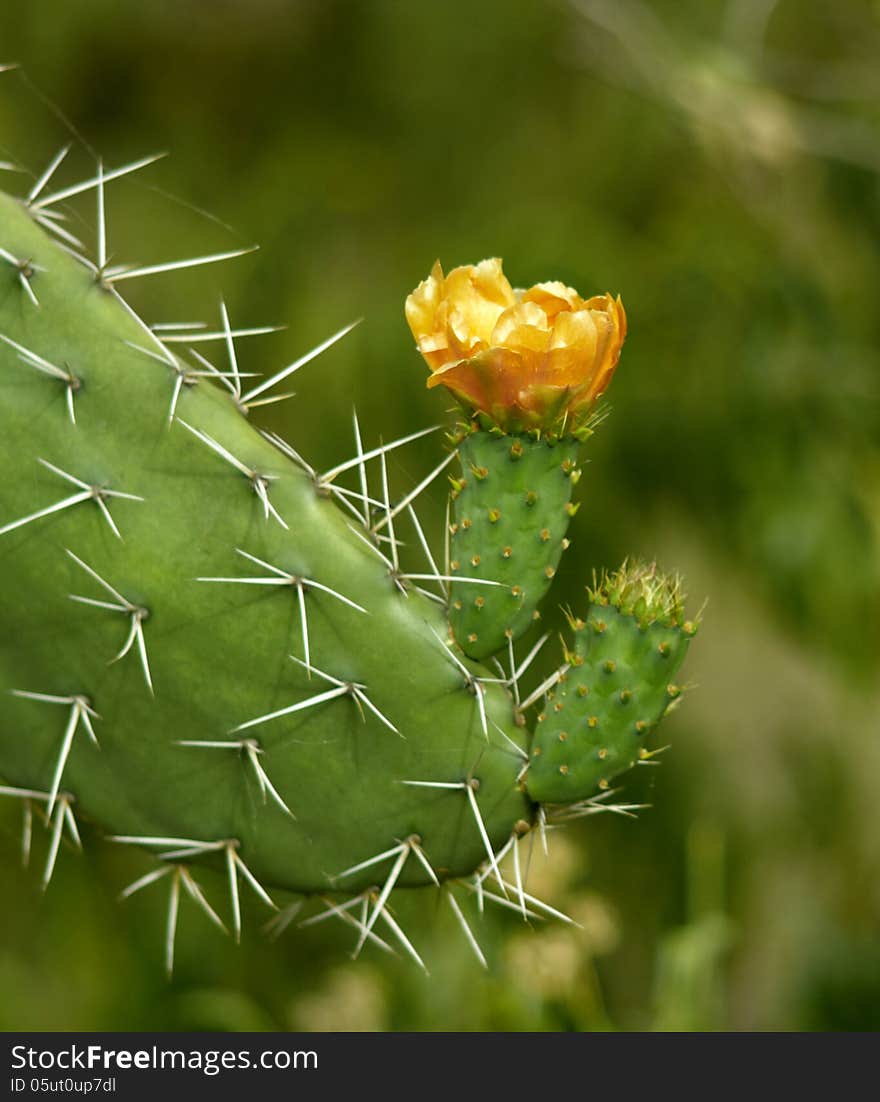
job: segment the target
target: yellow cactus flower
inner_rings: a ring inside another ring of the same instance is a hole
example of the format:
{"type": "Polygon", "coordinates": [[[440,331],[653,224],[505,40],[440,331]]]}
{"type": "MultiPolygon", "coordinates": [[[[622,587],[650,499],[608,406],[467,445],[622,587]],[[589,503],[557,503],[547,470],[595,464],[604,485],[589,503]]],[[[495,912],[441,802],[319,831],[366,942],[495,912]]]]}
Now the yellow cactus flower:
{"type": "Polygon", "coordinates": [[[584,300],[575,290],[559,282],[538,283],[527,290],[514,290],[504,275],[498,258],[455,268],[445,276],[439,261],[406,301],[405,314],[418,347],[431,370],[427,387],[446,386],[469,412],[484,415],[505,431],[575,431],[584,424],[597,398],[604,392],[612,378],[626,333],[626,317],[620,298],[605,294],[584,300]]]}

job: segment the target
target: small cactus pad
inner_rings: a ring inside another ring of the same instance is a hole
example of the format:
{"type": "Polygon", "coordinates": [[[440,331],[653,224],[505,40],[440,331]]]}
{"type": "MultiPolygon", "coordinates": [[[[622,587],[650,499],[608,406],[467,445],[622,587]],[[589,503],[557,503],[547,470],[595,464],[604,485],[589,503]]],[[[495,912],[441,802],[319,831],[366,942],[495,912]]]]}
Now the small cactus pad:
{"type": "Polygon", "coordinates": [[[566,532],[574,507],[571,502],[572,487],[580,475],[577,458],[580,442],[571,437],[552,442],[531,435],[507,434],[477,430],[466,436],[459,446],[462,469],[461,480],[454,484],[454,504],[450,546],[450,573],[465,579],[451,583],[449,620],[458,644],[472,659],[483,660],[523,634],[537,616],[537,607],[550,585],[566,543],[566,532]],[[478,581],[498,583],[486,586],[478,581]]]}
{"type": "Polygon", "coordinates": [[[659,576],[652,567],[627,566],[607,577],[590,592],[591,604],[585,621],[571,619],[575,646],[567,654],[568,667],[546,699],[538,719],[527,779],[528,792],[540,803],[564,804],[589,798],[597,788],[607,789],[612,778],[635,764],[644,753],[646,738],[683,691],[673,680],[684,659],[695,625],[684,620],[677,580],[659,576]]]}

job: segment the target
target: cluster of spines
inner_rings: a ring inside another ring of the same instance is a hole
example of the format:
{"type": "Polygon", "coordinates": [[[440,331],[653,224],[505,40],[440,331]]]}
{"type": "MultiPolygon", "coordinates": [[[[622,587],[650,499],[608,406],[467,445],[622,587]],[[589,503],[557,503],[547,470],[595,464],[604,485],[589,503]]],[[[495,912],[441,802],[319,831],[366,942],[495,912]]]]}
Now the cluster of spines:
{"type": "MultiPolygon", "coordinates": [[[[165,964],[169,977],[173,972],[181,889],[216,928],[240,941],[242,929],[241,883],[247,884],[262,902],[277,913],[263,928],[274,937],[280,936],[311,900],[325,908],[297,922],[302,929],[336,916],[358,933],[353,955],[357,957],[367,942],[394,956],[401,950],[427,973],[425,963],[396,918],[389,901],[407,861],[415,859],[450,908],[479,964],[488,969],[487,960],[455,894],[458,888],[475,897],[481,915],[487,902],[518,914],[527,922],[555,919],[571,925],[578,925],[569,916],[525,890],[528,865],[520,855],[520,844],[527,838],[530,849],[536,833],[531,824],[519,819],[506,842],[495,852],[486,838],[487,858],[468,878],[442,878],[431,864],[418,835],[411,835],[390,848],[335,875],[327,893],[315,892],[281,908],[241,858],[238,839],[206,841],[186,838],[139,836],[108,836],[108,842],[154,850],[158,865],[123,888],[118,897],[121,902],[159,881],[169,884],[165,938],[165,964]],[[210,903],[203,886],[196,880],[190,862],[219,856],[226,875],[230,913],[229,927],[210,903]],[[351,874],[391,864],[383,881],[345,898],[343,881],[351,874]],[[380,937],[375,929],[380,918],[392,935],[397,947],[380,937]]],[[[42,881],[44,891],[51,881],[65,831],[76,850],[82,850],[82,841],[74,813],[75,797],[63,791],[54,798],[43,791],[0,785],[0,796],[20,800],[23,811],[22,858],[25,868],[30,863],[35,809],[48,828],[50,835],[42,881]]],[[[631,815],[640,806],[604,802],[609,792],[553,816],[554,821],[601,813],[631,815]]],[[[458,784],[412,781],[415,786],[463,791],[481,824],[474,794],[479,785],[473,780],[458,784]]],[[[548,817],[542,808],[535,825],[546,854],[548,817]]]]}

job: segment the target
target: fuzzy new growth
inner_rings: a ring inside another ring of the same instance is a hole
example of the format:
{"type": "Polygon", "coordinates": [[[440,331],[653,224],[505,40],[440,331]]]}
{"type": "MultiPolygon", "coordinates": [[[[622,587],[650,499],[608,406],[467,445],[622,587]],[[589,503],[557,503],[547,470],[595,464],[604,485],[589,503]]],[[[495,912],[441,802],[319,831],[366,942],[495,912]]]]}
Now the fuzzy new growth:
{"type": "Polygon", "coordinates": [[[684,622],[684,603],[685,597],[681,578],[675,574],[664,574],[658,571],[656,563],[649,564],[626,560],[616,571],[604,572],[598,580],[594,576],[593,585],[586,590],[591,603],[602,605],[612,605],[626,614],[635,616],[641,622],[646,624],[658,621],[674,626],[681,626],[684,622]]]}

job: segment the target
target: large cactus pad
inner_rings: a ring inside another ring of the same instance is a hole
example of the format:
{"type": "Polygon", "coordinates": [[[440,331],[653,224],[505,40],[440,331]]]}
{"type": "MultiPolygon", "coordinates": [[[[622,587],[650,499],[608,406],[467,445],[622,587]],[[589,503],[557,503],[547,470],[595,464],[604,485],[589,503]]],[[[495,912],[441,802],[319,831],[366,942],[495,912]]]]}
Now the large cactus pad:
{"type": "MultiPolygon", "coordinates": [[[[246,866],[264,883],[299,891],[327,889],[334,875],[414,834],[439,875],[466,874],[485,857],[485,845],[465,791],[413,787],[405,781],[478,782],[476,797],[493,846],[508,837],[516,821],[531,817],[530,803],[516,784],[521,762],[509,745],[524,741],[502,688],[485,685],[481,701],[447,650],[445,617],[418,593],[392,577],[353,517],[346,518],[305,472],[251,427],[228,394],[176,365],[97,276],[47,240],[18,202],[0,197],[0,244],[9,255],[30,262],[33,303],[12,263],[0,265],[0,591],[0,770],[6,781],[29,789],[70,793],[77,810],[113,834],[235,841],[246,866]],[[492,719],[484,736],[479,705],[492,719]],[[113,660],[131,635],[128,654],[113,660]]],[[[348,890],[377,881],[372,866],[339,882],[348,890]]],[[[402,871],[402,882],[426,883],[427,871],[415,860],[402,871]]]]}

